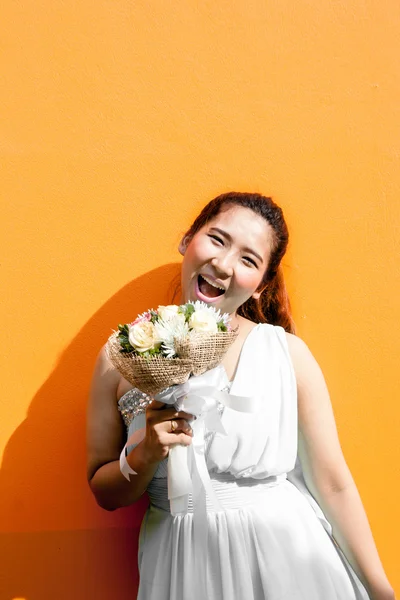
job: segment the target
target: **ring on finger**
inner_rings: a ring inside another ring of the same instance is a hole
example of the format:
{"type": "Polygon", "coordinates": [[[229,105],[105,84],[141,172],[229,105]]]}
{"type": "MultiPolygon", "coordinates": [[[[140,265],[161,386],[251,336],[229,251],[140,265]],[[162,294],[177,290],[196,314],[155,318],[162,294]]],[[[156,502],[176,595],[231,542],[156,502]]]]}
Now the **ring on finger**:
{"type": "Polygon", "coordinates": [[[171,425],[170,432],[173,433],[178,427],[178,422],[177,424],[176,420],[171,420],[171,425]]]}

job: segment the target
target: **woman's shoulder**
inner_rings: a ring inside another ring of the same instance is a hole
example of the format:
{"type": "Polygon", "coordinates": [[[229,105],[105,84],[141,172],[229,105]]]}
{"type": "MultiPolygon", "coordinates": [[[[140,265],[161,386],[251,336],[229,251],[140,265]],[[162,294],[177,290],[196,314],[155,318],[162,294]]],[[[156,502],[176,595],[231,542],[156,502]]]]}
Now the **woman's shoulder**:
{"type": "Polygon", "coordinates": [[[300,348],[302,346],[306,346],[304,342],[301,338],[294,334],[290,333],[285,330],[283,326],[277,324],[262,322],[254,323],[256,322],[248,322],[252,324],[252,328],[256,327],[267,332],[273,332],[281,338],[286,340],[287,345],[294,349],[300,348]]]}
{"type": "Polygon", "coordinates": [[[113,395],[118,400],[132,385],[127,382],[111,362],[107,350],[107,343],[100,350],[97,357],[94,369],[92,385],[94,386],[103,388],[113,395]]]}
{"type": "Polygon", "coordinates": [[[304,340],[295,334],[293,334],[284,330],[284,332],[289,350],[292,353],[296,355],[301,355],[307,353],[311,353],[307,345],[304,340]]]}
{"type": "Polygon", "coordinates": [[[265,331],[267,336],[271,337],[271,331],[273,334],[273,338],[279,340],[279,344],[283,346],[286,350],[296,371],[298,371],[304,367],[308,363],[315,360],[309,348],[303,339],[297,335],[286,331],[281,325],[279,325],[268,323],[258,323],[258,328],[265,331]]]}
{"type": "Polygon", "coordinates": [[[306,342],[298,336],[285,331],[288,350],[294,369],[298,383],[301,387],[308,387],[315,378],[321,378],[322,374],[321,368],[306,342]]]}
{"type": "Polygon", "coordinates": [[[275,324],[263,322],[255,322],[241,316],[240,329],[247,334],[251,332],[254,328],[264,332],[265,332],[266,336],[272,332],[282,339],[286,340],[287,345],[295,349],[299,347],[304,344],[303,340],[296,335],[286,332],[283,326],[275,324]]]}
{"type": "Polygon", "coordinates": [[[102,347],[98,353],[95,366],[98,370],[100,375],[106,374],[110,377],[112,377],[115,379],[119,376],[118,372],[111,362],[109,356],[107,349],[107,343],[102,346],[102,347]]]}
{"type": "Polygon", "coordinates": [[[246,322],[247,333],[250,333],[254,329],[260,330],[262,336],[264,336],[269,340],[276,340],[277,343],[285,348],[291,359],[293,364],[298,363],[301,358],[311,354],[311,353],[307,345],[302,338],[285,330],[283,326],[270,323],[261,323],[263,322],[256,323],[246,319],[247,323],[246,322]]]}

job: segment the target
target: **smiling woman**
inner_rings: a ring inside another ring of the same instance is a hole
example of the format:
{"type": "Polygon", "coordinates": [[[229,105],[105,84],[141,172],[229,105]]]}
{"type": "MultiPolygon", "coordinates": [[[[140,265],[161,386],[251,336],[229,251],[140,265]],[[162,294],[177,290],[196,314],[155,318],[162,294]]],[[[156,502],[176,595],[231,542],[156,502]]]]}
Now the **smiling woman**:
{"type": "Polygon", "coordinates": [[[180,251],[184,257],[182,268],[182,290],[185,301],[198,299],[210,303],[224,312],[232,314],[250,297],[258,301],[261,293],[259,288],[263,281],[265,271],[269,261],[274,233],[270,225],[260,216],[255,214],[247,207],[228,205],[220,213],[211,219],[195,233],[185,235],[180,245],[180,251]]]}
{"type": "Polygon", "coordinates": [[[238,193],[232,192],[217,197],[205,206],[181,241],[179,251],[185,256],[182,266],[182,291],[185,298],[195,297],[212,303],[230,313],[237,310],[237,314],[256,322],[269,322],[279,324],[287,331],[294,333],[295,328],[291,314],[290,305],[280,264],[287,247],[289,234],[282,210],[269,198],[256,194],[238,193]],[[244,283],[254,288],[248,297],[242,295],[238,305],[231,303],[233,290],[228,290],[230,278],[233,285],[244,283]],[[197,260],[207,261],[204,268],[198,268],[198,275],[191,274],[187,263],[193,253],[198,253],[197,260]],[[203,278],[210,284],[224,289],[224,300],[216,300],[216,292],[204,283],[203,278]],[[236,264],[235,277],[230,277],[230,272],[236,264]],[[189,256],[186,251],[190,243],[189,256]]]}
{"type": "Polygon", "coordinates": [[[269,198],[258,194],[228,193],[209,202],[182,239],[179,249],[183,257],[181,273],[182,303],[200,300],[229,315],[238,333],[206,391],[213,403],[223,398],[213,416],[221,426],[208,422],[200,438],[191,414],[170,408],[154,399],[145,410],[141,391],[131,387],[111,365],[104,350],[100,352],[93,379],[88,412],[88,480],[98,503],[109,511],[133,503],[147,490],[151,502],[142,524],[139,543],[140,586],[138,600],[244,600],[269,600],[306,598],[310,600],[393,600],[394,595],[380,561],[357,489],[341,452],[329,396],[320,369],[306,345],[296,336],[280,264],[288,243],[288,231],[281,209],[269,198]],[[178,444],[194,447],[194,452],[204,457],[211,485],[198,511],[199,487],[195,479],[187,510],[170,515],[167,470],[169,450],[178,444]],[[129,483],[121,473],[119,459],[123,445],[127,444],[125,459],[133,475],[129,483]],[[126,435],[120,412],[126,413],[128,404],[131,417],[126,435]],[[137,431],[145,432],[139,442],[137,431]]]}

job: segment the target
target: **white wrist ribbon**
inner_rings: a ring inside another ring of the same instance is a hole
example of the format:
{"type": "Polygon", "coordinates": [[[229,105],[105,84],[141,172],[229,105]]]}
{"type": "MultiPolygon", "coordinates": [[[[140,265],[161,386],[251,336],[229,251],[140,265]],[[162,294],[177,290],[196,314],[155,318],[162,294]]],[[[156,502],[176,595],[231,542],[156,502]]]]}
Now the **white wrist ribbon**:
{"type": "Polygon", "coordinates": [[[127,453],[128,447],[129,446],[125,445],[120,455],[120,468],[121,472],[128,481],[130,481],[130,474],[132,474],[136,475],[137,473],[132,469],[128,463],[127,458],[127,453]]]}
{"type": "Polygon", "coordinates": [[[122,450],[120,456],[120,469],[125,478],[130,482],[130,474],[137,475],[137,472],[132,469],[128,463],[127,458],[130,450],[130,446],[134,446],[140,443],[144,439],[145,435],[145,428],[140,428],[142,429],[137,430],[130,436],[122,450]]]}

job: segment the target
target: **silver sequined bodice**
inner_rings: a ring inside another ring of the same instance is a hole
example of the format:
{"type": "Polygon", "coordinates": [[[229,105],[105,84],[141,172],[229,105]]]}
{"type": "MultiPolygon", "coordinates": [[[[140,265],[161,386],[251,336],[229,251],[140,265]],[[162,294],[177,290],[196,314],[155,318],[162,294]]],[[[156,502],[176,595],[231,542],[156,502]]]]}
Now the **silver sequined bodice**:
{"type": "Polygon", "coordinates": [[[133,388],[124,394],[120,399],[118,403],[118,410],[120,411],[127,429],[129,429],[129,427],[134,418],[139,414],[144,413],[152,398],[137,388],[133,388]]]}

